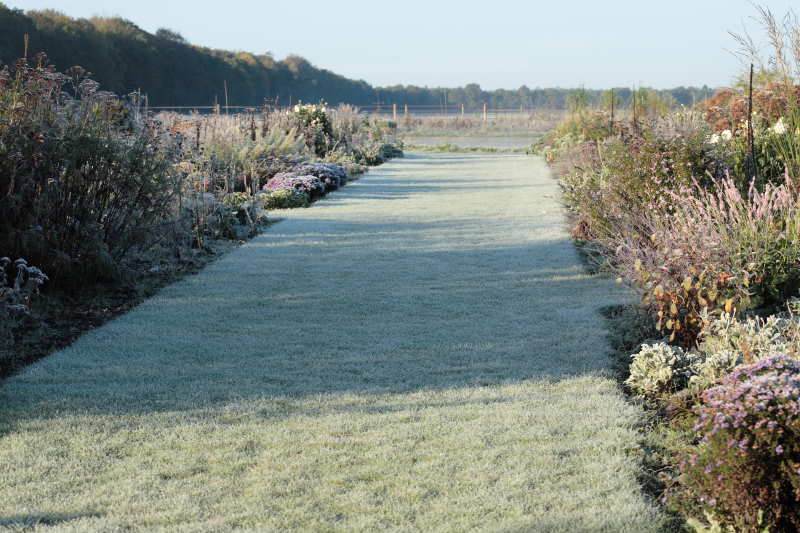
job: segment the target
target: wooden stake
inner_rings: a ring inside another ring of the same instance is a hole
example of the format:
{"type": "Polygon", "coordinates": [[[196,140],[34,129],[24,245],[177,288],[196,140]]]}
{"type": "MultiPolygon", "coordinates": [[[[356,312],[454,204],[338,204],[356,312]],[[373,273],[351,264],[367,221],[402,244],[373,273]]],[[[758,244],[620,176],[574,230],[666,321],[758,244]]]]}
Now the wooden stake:
{"type": "Polygon", "coordinates": [[[27,59],[29,47],[30,36],[26,33],[23,37],[24,45],[24,49],[23,58],[27,59]]]}
{"type": "Polygon", "coordinates": [[[612,87],[610,91],[611,99],[610,107],[611,123],[612,133],[613,135],[614,123],[615,99],[614,90],[612,87]]]}
{"type": "Polygon", "coordinates": [[[397,104],[395,103],[393,103],[393,120],[396,121],[397,121],[397,104]]]}
{"type": "Polygon", "coordinates": [[[408,104],[404,104],[404,116],[407,117],[408,115],[408,104]]]}
{"type": "Polygon", "coordinates": [[[201,121],[197,119],[196,126],[196,136],[195,149],[198,153],[200,150],[200,145],[201,125],[201,121]]]}
{"type": "Polygon", "coordinates": [[[225,103],[226,115],[228,112],[228,108],[229,104],[228,99],[228,91],[227,80],[224,80],[224,91],[225,103]]]}
{"type": "Polygon", "coordinates": [[[757,179],[758,175],[758,167],[755,154],[754,139],[753,116],[753,89],[754,67],[751,62],[750,69],[749,84],[748,107],[748,124],[747,133],[750,156],[751,178],[757,179]]]}
{"type": "Polygon", "coordinates": [[[463,119],[465,112],[465,106],[462,102],[461,107],[461,115],[463,119]]]}

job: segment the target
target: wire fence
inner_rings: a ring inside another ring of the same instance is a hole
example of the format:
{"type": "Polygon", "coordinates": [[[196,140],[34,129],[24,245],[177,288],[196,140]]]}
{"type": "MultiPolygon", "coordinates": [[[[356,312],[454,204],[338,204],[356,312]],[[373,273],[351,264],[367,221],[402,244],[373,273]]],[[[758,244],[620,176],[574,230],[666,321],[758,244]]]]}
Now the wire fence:
{"type": "MultiPolygon", "coordinates": [[[[546,113],[563,113],[563,110],[522,106],[513,108],[505,107],[496,107],[488,104],[478,105],[455,104],[439,105],[384,104],[378,103],[353,107],[363,114],[390,117],[396,120],[405,117],[421,116],[436,117],[476,117],[488,120],[501,116],[546,113]]],[[[155,111],[171,111],[183,113],[216,114],[250,114],[291,109],[292,106],[273,105],[251,106],[221,105],[209,105],[207,106],[150,106],[149,109],[155,111]]]]}

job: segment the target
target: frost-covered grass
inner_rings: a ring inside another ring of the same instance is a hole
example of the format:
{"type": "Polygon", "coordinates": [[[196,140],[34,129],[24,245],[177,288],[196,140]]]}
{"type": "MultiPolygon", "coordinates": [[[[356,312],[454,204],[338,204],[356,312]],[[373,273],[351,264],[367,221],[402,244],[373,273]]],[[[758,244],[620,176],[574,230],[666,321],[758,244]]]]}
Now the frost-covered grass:
{"type": "Polygon", "coordinates": [[[171,286],[128,314],[82,337],[77,343],[4,382],[0,392],[0,527],[40,531],[226,531],[237,528],[264,531],[422,530],[427,531],[655,531],[665,519],[642,494],[636,479],[638,409],[626,404],[609,373],[600,306],[618,302],[622,296],[610,281],[586,274],[564,231],[557,186],[542,161],[522,156],[414,155],[388,164],[309,209],[286,211],[283,222],[193,276],[171,286]]]}

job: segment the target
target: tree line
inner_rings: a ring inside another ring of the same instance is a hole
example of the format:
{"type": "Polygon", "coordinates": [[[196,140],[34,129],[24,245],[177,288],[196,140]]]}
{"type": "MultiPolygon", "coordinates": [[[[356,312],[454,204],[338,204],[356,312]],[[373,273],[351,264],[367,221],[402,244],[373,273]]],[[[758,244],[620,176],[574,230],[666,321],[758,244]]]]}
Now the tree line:
{"type": "MultiPolygon", "coordinates": [[[[304,58],[292,55],[278,61],[270,53],[260,54],[213,49],[188,43],[179,33],[164,27],[152,34],[119,17],[75,19],[53,10],[25,11],[9,8],[0,2],[0,62],[11,63],[24,55],[30,58],[40,51],[47,53],[48,61],[62,70],[77,64],[88,70],[104,89],[123,95],[138,90],[147,95],[152,106],[206,106],[214,103],[253,106],[324,101],[332,105],[343,103],[358,105],[388,104],[438,106],[463,104],[472,110],[487,104],[493,108],[567,108],[575,97],[576,89],[560,88],[531,88],[484,90],[476,83],[456,88],[434,88],[405,85],[374,87],[363,80],[353,80],[313,65],[304,58]]],[[[713,91],[708,88],[680,87],[670,90],[650,91],[669,105],[690,105],[709,96],[713,91]]],[[[587,104],[597,106],[603,104],[604,90],[577,89],[587,104]]],[[[619,88],[615,92],[619,105],[627,105],[634,99],[631,88],[619,88]]]]}

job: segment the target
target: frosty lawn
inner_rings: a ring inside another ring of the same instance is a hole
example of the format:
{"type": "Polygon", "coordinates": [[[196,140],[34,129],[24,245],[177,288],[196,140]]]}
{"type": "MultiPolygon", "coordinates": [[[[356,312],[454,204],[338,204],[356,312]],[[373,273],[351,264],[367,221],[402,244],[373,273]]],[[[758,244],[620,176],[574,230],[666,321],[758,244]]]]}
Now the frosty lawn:
{"type": "Polygon", "coordinates": [[[656,531],[664,519],[642,494],[636,480],[636,424],[640,411],[628,405],[604,370],[608,364],[600,306],[621,300],[611,281],[586,275],[564,231],[557,186],[542,161],[524,156],[412,156],[386,165],[311,208],[279,214],[287,219],[193,277],[166,288],[155,298],[0,386],[0,528],[52,531],[105,531],[129,528],[151,531],[303,530],[548,531],[656,531]]]}

